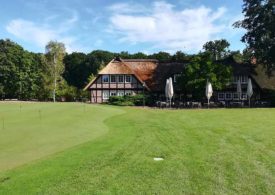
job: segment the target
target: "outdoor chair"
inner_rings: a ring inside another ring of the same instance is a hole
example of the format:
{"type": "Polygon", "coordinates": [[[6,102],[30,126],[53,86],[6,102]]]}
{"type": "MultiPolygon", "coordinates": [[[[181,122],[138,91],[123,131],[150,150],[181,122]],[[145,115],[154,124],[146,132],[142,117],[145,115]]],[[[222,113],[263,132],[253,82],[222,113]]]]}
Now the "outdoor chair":
{"type": "Polygon", "coordinates": [[[229,103],[230,107],[234,108],[235,107],[239,108],[244,107],[244,102],[238,101],[234,101],[229,103]]]}
{"type": "Polygon", "coordinates": [[[201,108],[202,107],[200,102],[193,102],[191,103],[192,107],[193,108],[201,108]]]}

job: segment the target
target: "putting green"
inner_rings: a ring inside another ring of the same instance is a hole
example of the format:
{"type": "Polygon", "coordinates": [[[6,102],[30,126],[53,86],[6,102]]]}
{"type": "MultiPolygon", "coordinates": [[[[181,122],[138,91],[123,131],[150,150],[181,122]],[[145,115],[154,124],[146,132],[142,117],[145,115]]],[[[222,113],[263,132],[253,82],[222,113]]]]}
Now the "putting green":
{"type": "Polygon", "coordinates": [[[59,152],[76,145],[92,140],[108,131],[108,127],[104,124],[104,120],[112,116],[123,113],[123,111],[115,108],[100,106],[92,106],[84,104],[64,103],[0,103],[0,119],[1,123],[0,130],[0,171],[12,168],[34,160],[42,158],[54,153],[59,152]]]}

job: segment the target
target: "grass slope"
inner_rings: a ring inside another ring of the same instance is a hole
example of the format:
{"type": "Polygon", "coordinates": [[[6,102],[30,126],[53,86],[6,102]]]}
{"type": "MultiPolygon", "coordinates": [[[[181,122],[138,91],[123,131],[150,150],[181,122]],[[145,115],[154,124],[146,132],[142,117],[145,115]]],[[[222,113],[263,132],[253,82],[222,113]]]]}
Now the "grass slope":
{"type": "MultiPolygon", "coordinates": [[[[109,110],[115,114],[106,118],[102,126],[106,125],[110,129],[91,140],[87,139],[85,143],[69,148],[62,152],[50,155],[46,158],[28,163],[20,167],[0,173],[0,194],[44,193],[49,194],[76,194],[105,193],[130,194],[135,193],[190,194],[272,194],[275,190],[274,184],[275,180],[275,145],[274,141],[275,135],[275,109],[197,110],[182,110],[178,111],[166,110],[157,110],[96,106],[87,105],[86,114],[92,121],[81,127],[93,130],[98,121],[91,118],[95,117],[93,113],[95,108],[98,116],[107,114],[109,110]],[[157,162],[153,161],[153,157],[164,157],[164,161],[157,162]]],[[[75,107],[74,103],[55,106],[45,106],[49,109],[56,109],[56,112],[61,112],[60,117],[68,118],[69,112],[62,112],[63,107],[75,107]]],[[[80,125],[75,131],[87,131],[80,129],[82,117],[74,118],[75,125],[80,125]]],[[[16,112],[11,105],[4,108],[11,113],[16,112]]],[[[84,111],[79,109],[76,115],[84,111]]],[[[2,145],[0,152],[4,149],[2,145]]]]}

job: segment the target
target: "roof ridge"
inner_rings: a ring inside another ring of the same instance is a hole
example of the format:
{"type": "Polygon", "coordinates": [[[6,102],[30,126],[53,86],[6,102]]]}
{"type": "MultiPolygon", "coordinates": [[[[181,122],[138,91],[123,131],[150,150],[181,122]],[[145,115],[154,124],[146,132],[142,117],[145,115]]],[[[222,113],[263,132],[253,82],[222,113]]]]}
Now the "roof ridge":
{"type": "Polygon", "coordinates": [[[145,81],[143,81],[140,77],[136,72],[136,71],[133,70],[132,67],[131,67],[127,64],[126,64],[124,60],[120,58],[121,62],[129,68],[133,73],[136,77],[142,84],[145,83],[145,87],[149,90],[150,90],[146,84],[145,81]]]}

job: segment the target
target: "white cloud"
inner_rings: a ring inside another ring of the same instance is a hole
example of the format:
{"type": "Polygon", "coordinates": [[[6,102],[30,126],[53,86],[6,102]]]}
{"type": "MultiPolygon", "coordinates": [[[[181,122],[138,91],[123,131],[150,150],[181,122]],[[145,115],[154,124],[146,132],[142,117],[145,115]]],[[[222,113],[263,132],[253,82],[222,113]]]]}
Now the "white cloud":
{"type": "Polygon", "coordinates": [[[151,43],[153,48],[164,49],[168,51],[172,51],[181,50],[191,52],[196,52],[201,49],[204,43],[214,38],[227,29],[228,25],[226,22],[221,22],[220,20],[225,14],[226,8],[222,7],[216,10],[213,10],[204,6],[201,6],[197,8],[191,8],[179,10],[173,5],[163,1],[157,1],[152,4],[152,8],[150,11],[140,8],[145,12],[137,14],[135,12],[131,12],[131,4],[115,4],[111,6],[113,11],[110,18],[110,27],[109,32],[113,33],[118,36],[121,42],[127,42],[132,44],[141,43],[151,43]],[[120,10],[124,8],[126,12],[121,11],[119,12],[114,10],[120,10]]]}
{"type": "Polygon", "coordinates": [[[134,3],[128,4],[130,3],[118,3],[114,4],[110,5],[112,6],[107,7],[108,10],[114,13],[143,13],[144,11],[148,11],[145,7],[139,4],[134,3]]]}
{"type": "Polygon", "coordinates": [[[7,25],[6,30],[10,33],[19,38],[25,41],[33,41],[37,46],[41,47],[45,47],[45,46],[49,40],[55,39],[57,38],[57,34],[52,30],[41,26],[37,26],[37,25],[30,21],[25,20],[21,19],[16,19],[14,20],[13,20],[7,25]]]}
{"type": "MultiPolygon", "coordinates": [[[[48,22],[47,18],[43,24],[33,22],[28,20],[20,19],[15,19],[9,22],[5,29],[16,37],[20,39],[35,45],[43,51],[47,43],[51,40],[55,40],[60,41],[64,43],[66,47],[66,51],[70,53],[74,51],[81,51],[82,47],[77,43],[77,36],[69,36],[67,32],[69,31],[78,20],[77,12],[73,12],[72,17],[59,23],[57,28],[48,22]]],[[[52,20],[57,16],[49,19],[52,20]]]]}

